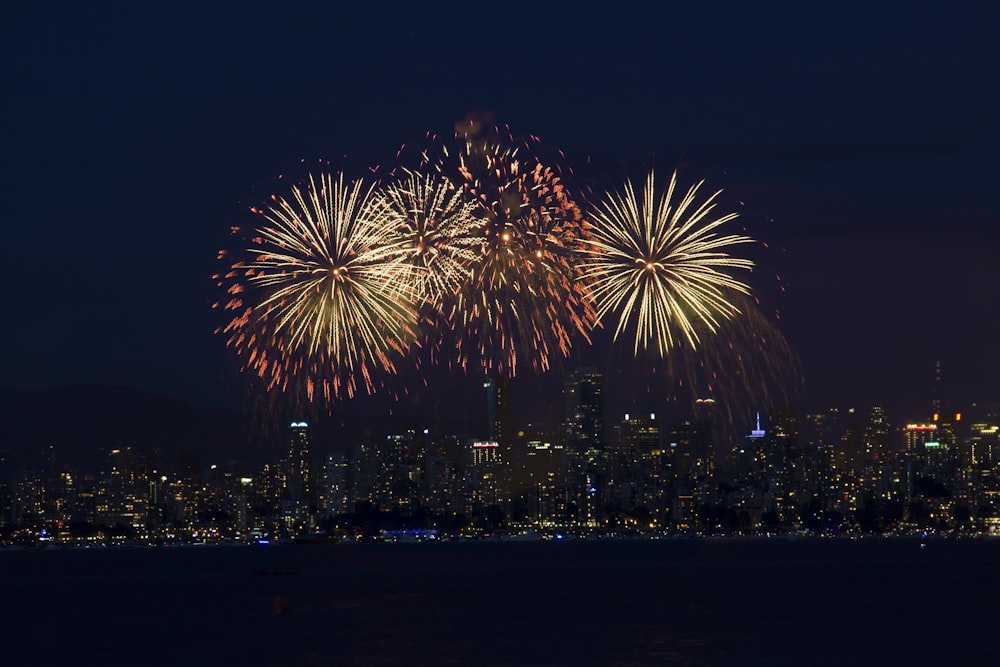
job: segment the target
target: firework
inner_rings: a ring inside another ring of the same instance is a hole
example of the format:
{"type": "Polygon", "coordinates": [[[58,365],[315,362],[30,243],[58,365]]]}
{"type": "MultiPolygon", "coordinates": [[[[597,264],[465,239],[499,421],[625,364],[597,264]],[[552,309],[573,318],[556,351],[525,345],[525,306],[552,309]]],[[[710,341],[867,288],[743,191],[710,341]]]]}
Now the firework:
{"type": "Polygon", "coordinates": [[[355,394],[360,383],[370,394],[376,388],[372,370],[394,372],[393,355],[404,351],[415,327],[415,298],[411,265],[406,262],[403,243],[391,225],[384,204],[374,194],[374,185],[345,183],[343,175],[310,176],[305,187],[292,187],[290,200],[274,195],[267,206],[250,209],[260,219],[246,236],[250,243],[217,279],[230,295],[228,302],[218,305],[233,316],[219,331],[241,362],[242,369],[254,372],[268,390],[276,389],[312,399],[318,394],[327,400],[355,394]]]}
{"type": "Polygon", "coordinates": [[[508,133],[495,127],[487,129],[474,125],[459,128],[454,146],[442,145],[435,156],[423,155],[430,169],[457,184],[475,205],[480,222],[477,234],[478,252],[465,285],[449,302],[445,314],[457,336],[454,342],[457,360],[463,367],[475,356],[485,372],[513,376],[520,361],[526,360],[538,371],[548,370],[554,358],[569,356],[575,337],[586,339],[595,322],[595,312],[573,259],[587,233],[580,210],[563,184],[560,169],[542,160],[533,153],[537,140],[518,142],[508,133]]]}
{"type": "Polygon", "coordinates": [[[473,215],[477,205],[466,198],[461,189],[441,178],[406,170],[403,180],[386,187],[383,193],[385,208],[404,246],[403,250],[414,270],[413,277],[417,291],[424,303],[439,311],[446,297],[456,294],[469,279],[471,266],[477,260],[479,248],[478,232],[481,221],[473,215]]]}
{"type": "Polygon", "coordinates": [[[734,305],[732,316],[722,321],[710,344],[702,344],[696,351],[689,346],[678,346],[668,358],[669,375],[674,379],[673,395],[679,399],[684,396],[696,402],[711,399],[716,416],[722,424],[735,425],[761,406],[779,406],[787,404],[800,387],[801,377],[797,357],[778,327],[765,316],[751,298],[737,293],[729,296],[734,305]]]}
{"type": "Polygon", "coordinates": [[[753,297],[734,292],[725,295],[735,305],[730,317],[721,320],[714,335],[700,319],[692,322],[702,340],[695,349],[684,336],[677,340],[667,356],[660,355],[656,348],[640,348],[637,353],[629,346],[612,346],[605,364],[610,378],[634,401],[629,407],[637,412],[654,407],[678,419],[694,418],[711,422],[719,442],[735,442],[745,435],[748,417],[757,411],[791,404],[802,387],[801,371],[797,356],[776,324],[766,316],[753,297]]]}
{"type": "Polygon", "coordinates": [[[738,216],[734,213],[718,217],[712,215],[720,190],[698,203],[701,182],[694,185],[679,200],[673,201],[678,178],[675,170],[665,193],[657,200],[653,174],[650,170],[640,197],[630,181],[626,181],[624,192],[609,195],[594,210],[593,238],[584,242],[583,277],[590,281],[599,320],[612,311],[619,314],[614,339],[635,325],[634,353],[654,345],[660,355],[665,357],[680,335],[693,349],[699,342],[700,324],[713,333],[717,331],[720,321],[729,318],[736,310],[726,294],[750,292],[748,286],[725,271],[750,269],[753,262],[726,254],[732,246],[752,242],[750,237],[739,235],[720,235],[719,228],[738,216]]]}

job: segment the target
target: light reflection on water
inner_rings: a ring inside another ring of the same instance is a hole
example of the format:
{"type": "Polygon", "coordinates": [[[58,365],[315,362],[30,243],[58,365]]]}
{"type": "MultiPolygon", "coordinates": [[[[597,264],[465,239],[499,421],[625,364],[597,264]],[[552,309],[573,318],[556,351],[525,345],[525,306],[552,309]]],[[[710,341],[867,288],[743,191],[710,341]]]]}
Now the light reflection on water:
{"type": "Polygon", "coordinates": [[[36,664],[76,664],[403,665],[695,665],[994,664],[989,642],[998,620],[994,610],[1000,591],[1000,541],[935,541],[922,550],[914,540],[691,541],[628,542],[388,544],[0,552],[0,592],[6,606],[4,636],[16,665],[33,658],[36,664]]]}

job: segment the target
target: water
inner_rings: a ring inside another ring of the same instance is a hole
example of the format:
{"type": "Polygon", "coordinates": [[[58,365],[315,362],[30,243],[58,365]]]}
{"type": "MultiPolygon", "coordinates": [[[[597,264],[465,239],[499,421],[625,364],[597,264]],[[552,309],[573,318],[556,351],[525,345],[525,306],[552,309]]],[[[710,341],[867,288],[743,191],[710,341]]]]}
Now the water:
{"type": "Polygon", "coordinates": [[[0,598],[3,602],[0,661],[10,665],[608,665],[996,665],[994,638],[1000,617],[1000,540],[924,540],[898,539],[830,540],[744,540],[469,542],[300,546],[0,551],[0,598]]]}

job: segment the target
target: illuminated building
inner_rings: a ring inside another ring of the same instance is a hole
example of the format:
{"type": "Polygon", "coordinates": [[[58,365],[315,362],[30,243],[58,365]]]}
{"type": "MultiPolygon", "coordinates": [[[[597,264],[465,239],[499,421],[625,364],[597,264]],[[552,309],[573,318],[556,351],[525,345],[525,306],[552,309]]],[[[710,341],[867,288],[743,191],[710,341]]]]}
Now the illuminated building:
{"type": "Polygon", "coordinates": [[[760,471],[764,466],[764,456],[765,440],[767,433],[761,426],[759,411],[756,415],[755,427],[744,437],[742,442],[735,445],[734,450],[737,478],[743,480],[749,480],[750,476],[760,471]]]}
{"type": "Polygon", "coordinates": [[[936,361],[934,365],[934,373],[932,389],[931,409],[932,414],[937,415],[941,414],[944,408],[942,374],[942,365],[941,361],[936,361]]]}
{"type": "Polygon", "coordinates": [[[240,477],[238,491],[232,496],[233,518],[233,523],[232,527],[238,533],[242,535],[248,533],[251,529],[255,528],[253,506],[251,502],[251,498],[253,494],[253,479],[250,477],[240,477]]]}
{"type": "Polygon", "coordinates": [[[500,462],[508,463],[512,456],[512,441],[509,420],[509,378],[505,375],[492,374],[488,377],[483,385],[486,393],[488,428],[488,441],[496,446],[496,452],[483,450],[478,453],[473,445],[473,458],[496,455],[497,459],[486,466],[477,466],[473,462],[472,475],[476,491],[473,505],[480,502],[486,505],[499,505],[507,494],[503,491],[509,486],[508,473],[500,462]]]}
{"type": "Polygon", "coordinates": [[[488,440],[497,443],[505,452],[509,450],[510,443],[508,404],[508,395],[509,381],[506,376],[498,375],[491,375],[485,381],[483,386],[486,391],[488,430],[488,440]]]}
{"type": "Polygon", "coordinates": [[[483,441],[476,441],[471,444],[470,451],[471,464],[469,468],[470,477],[469,482],[470,497],[469,512],[474,511],[477,507],[498,506],[505,503],[502,491],[504,476],[504,464],[500,446],[497,442],[483,441]]]}
{"type": "Polygon", "coordinates": [[[1000,425],[995,423],[979,422],[971,425],[971,431],[969,453],[969,465],[979,468],[993,468],[997,463],[1000,456],[1000,425]]]}
{"type": "MultiPolygon", "coordinates": [[[[609,498],[613,506],[629,513],[642,508],[658,520],[663,519],[669,511],[669,491],[671,476],[663,451],[660,426],[654,413],[648,413],[648,418],[626,413],[622,422],[616,427],[618,444],[613,454],[609,498]]],[[[648,523],[634,528],[647,529],[651,527],[648,523]]]]}
{"type": "Polygon", "coordinates": [[[379,500],[380,507],[386,508],[390,507],[404,514],[412,512],[420,505],[421,488],[423,483],[423,471],[420,463],[425,457],[427,430],[420,434],[415,430],[411,429],[405,432],[388,436],[378,455],[380,471],[380,482],[383,492],[379,500]]]}
{"type": "Polygon", "coordinates": [[[498,443],[494,442],[474,442],[471,447],[473,466],[485,466],[491,464],[497,464],[501,462],[500,449],[498,443]]]}
{"type": "Polygon", "coordinates": [[[936,450],[941,446],[938,440],[938,426],[933,423],[911,423],[904,427],[906,463],[907,497],[911,499],[915,496],[915,486],[917,478],[923,474],[928,461],[928,450],[936,450]]]}
{"type": "Polygon", "coordinates": [[[660,450],[661,444],[661,431],[655,413],[649,413],[649,419],[640,416],[626,413],[622,422],[619,427],[620,439],[620,446],[624,449],[636,452],[639,456],[650,455],[653,451],[660,450]]]}
{"type": "Polygon", "coordinates": [[[347,482],[348,464],[344,452],[335,452],[327,455],[324,462],[323,481],[319,499],[319,508],[326,516],[334,516],[348,512],[349,496],[347,482]]]}
{"type": "Polygon", "coordinates": [[[526,459],[524,475],[517,487],[528,516],[537,526],[549,526],[567,523],[569,519],[566,506],[565,481],[568,463],[558,429],[544,424],[529,424],[525,432],[518,434],[525,439],[526,459]]]}
{"type": "Polygon", "coordinates": [[[567,489],[570,501],[576,505],[576,523],[585,526],[596,526],[600,519],[600,511],[603,505],[602,493],[605,482],[606,454],[604,450],[603,415],[603,374],[595,367],[580,367],[567,372],[564,377],[563,390],[564,416],[563,421],[568,468],[567,489]]]}
{"type": "Polygon", "coordinates": [[[565,443],[569,447],[582,450],[591,447],[600,447],[604,442],[603,423],[603,375],[598,369],[591,367],[582,367],[567,372],[563,384],[565,443]]]}
{"type": "Polygon", "coordinates": [[[290,514],[296,520],[303,520],[310,514],[310,505],[313,503],[310,473],[311,441],[308,422],[300,421],[291,423],[289,429],[289,440],[286,483],[286,495],[289,505],[290,514]]]}
{"type": "Polygon", "coordinates": [[[864,429],[865,455],[867,460],[874,463],[886,460],[891,452],[891,427],[885,410],[878,406],[873,406],[870,411],[864,429]]]}
{"type": "Polygon", "coordinates": [[[817,447],[832,444],[835,440],[840,418],[840,410],[836,408],[831,408],[823,412],[806,414],[805,419],[805,428],[802,437],[802,444],[807,447],[817,447]]]}
{"type": "Polygon", "coordinates": [[[675,477],[689,479],[710,477],[714,469],[714,465],[712,457],[712,428],[710,422],[684,420],[675,424],[671,427],[667,444],[664,450],[668,457],[675,477]]]}
{"type": "Polygon", "coordinates": [[[694,524],[694,508],[700,505],[709,503],[714,491],[713,475],[714,469],[712,446],[712,422],[685,420],[672,425],[662,455],[665,468],[672,478],[664,481],[672,482],[672,513],[675,524],[680,528],[689,530],[694,524]]]}
{"type": "Polygon", "coordinates": [[[380,448],[373,442],[366,439],[355,445],[352,463],[352,474],[353,486],[352,497],[356,503],[370,503],[378,508],[386,493],[384,489],[383,468],[379,458],[380,448]]]}
{"type": "Polygon", "coordinates": [[[925,444],[927,456],[927,473],[940,480],[950,482],[955,473],[959,460],[957,428],[961,421],[961,414],[939,414],[934,414],[934,422],[937,426],[937,446],[933,447],[929,443],[925,444]]]}
{"type": "Polygon", "coordinates": [[[429,440],[422,461],[422,505],[437,511],[454,514],[464,509],[463,487],[464,477],[465,449],[456,435],[436,437],[429,440]]]}

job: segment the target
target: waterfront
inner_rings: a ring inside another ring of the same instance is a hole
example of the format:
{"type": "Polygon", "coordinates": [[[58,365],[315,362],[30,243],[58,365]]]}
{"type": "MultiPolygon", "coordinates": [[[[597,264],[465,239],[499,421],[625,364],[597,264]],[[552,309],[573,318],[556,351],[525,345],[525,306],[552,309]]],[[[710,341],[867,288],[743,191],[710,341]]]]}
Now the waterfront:
{"type": "Polygon", "coordinates": [[[688,665],[993,664],[1000,576],[1000,540],[840,539],[680,539],[659,541],[473,542],[0,551],[0,585],[5,603],[4,654],[7,664],[232,665],[688,665]]]}

